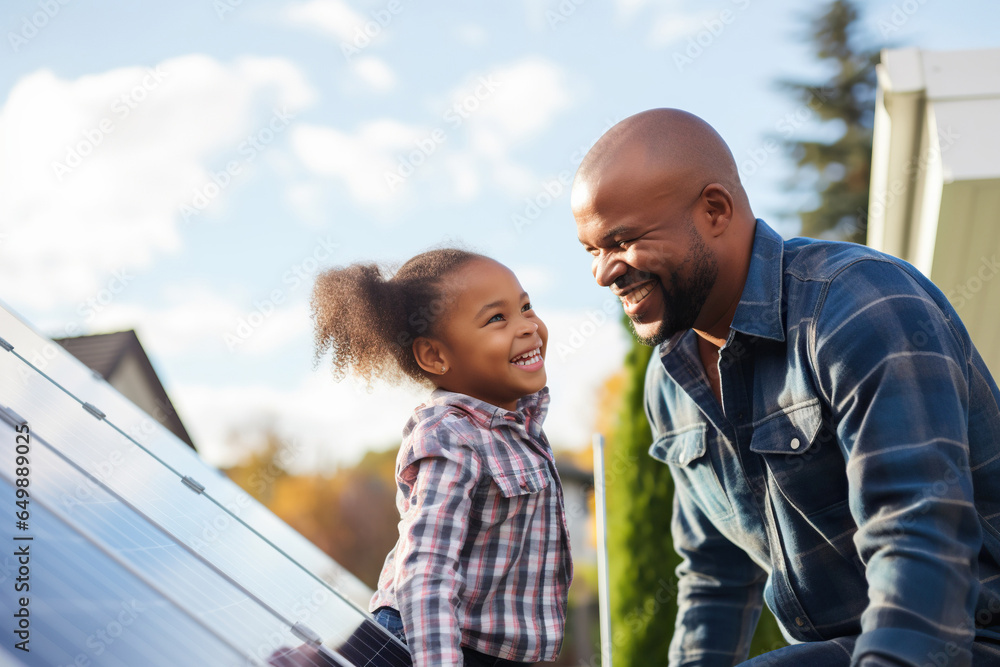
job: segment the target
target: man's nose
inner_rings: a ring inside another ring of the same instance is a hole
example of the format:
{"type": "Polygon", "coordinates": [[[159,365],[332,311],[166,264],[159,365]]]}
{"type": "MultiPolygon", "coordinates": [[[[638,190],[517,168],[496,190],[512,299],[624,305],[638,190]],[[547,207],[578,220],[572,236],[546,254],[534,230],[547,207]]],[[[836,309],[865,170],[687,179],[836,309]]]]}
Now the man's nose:
{"type": "Polygon", "coordinates": [[[627,267],[624,262],[612,256],[595,256],[592,266],[592,271],[597,283],[603,287],[609,287],[627,272],[627,267]]]}

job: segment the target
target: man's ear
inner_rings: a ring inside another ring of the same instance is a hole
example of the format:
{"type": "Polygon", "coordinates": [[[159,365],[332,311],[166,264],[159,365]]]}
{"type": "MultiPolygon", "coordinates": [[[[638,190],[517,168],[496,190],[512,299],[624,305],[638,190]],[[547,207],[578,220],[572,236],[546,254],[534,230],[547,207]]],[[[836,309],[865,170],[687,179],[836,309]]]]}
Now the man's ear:
{"type": "Polygon", "coordinates": [[[718,183],[711,183],[703,189],[699,203],[700,207],[699,215],[704,218],[703,222],[708,224],[704,228],[712,236],[717,236],[721,234],[727,229],[733,218],[735,209],[733,197],[725,187],[718,183]]]}
{"type": "Polygon", "coordinates": [[[415,358],[418,364],[423,370],[432,375],[437,376],[442,375],[448,369],[447,354],[442,343],[435,339],[424,337],[417,337],[412,344],[412,350],[415,358]]]}

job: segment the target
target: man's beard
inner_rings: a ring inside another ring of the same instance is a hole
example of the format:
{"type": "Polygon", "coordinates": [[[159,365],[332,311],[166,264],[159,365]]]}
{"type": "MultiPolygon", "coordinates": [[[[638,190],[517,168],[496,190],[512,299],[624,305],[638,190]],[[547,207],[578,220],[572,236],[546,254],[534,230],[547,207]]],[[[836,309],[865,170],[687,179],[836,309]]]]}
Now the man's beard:
{"type": "Polygon", "coordinates": [[[670,274],[671,288],[669,292],[658,277],[656,281],[656,287],[659,291],[663,310],[659,328],[650,336],[642,336],[636,331],[635,322],[642,323],[641,315],[635,319],[629,318],[630,327],[638,342],[648,346],[657,346],[677,333],[693,327],[717,278],[718,266],[716,259],[692,225],[691,230],[693,238],[690,250],[681,266],[674,269],[670,274]],[[692,264],[690,277],[686,278],[681,275],[680,270],[686,264],[692,264]]]}

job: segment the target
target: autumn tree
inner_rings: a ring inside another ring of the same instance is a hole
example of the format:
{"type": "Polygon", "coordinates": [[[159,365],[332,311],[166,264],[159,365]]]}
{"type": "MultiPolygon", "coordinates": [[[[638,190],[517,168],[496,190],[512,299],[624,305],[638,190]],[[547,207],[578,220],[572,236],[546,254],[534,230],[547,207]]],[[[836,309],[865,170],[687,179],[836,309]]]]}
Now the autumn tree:
{"type": "Polygon", "coordinates": [[[228,441],[230,446],[244,452],[242,462],[225,470],[229,478],[265,506],[269,504],[277,482],[288,475],[287,466],[294,456],[294,449],[285,442],[271,424],[255,428],[246,428],[229,434],[228,441]]]}
{"type": "Polygon", "coordinates": [[[230,439],[248,451],[242,463],[226,470],[227,475],[281,519],[370,587],[375,587],[386,555],[398,537],[397,526],[399,518],[395,505],[394,465],[396,448],[369,452],[355,465],[340,468],[330,473],[293,474],[288,471],[289,464],[301,453],[294,443],[284,441],[270,426],[257,431],[249,430],[235,435],[230,439]]]}

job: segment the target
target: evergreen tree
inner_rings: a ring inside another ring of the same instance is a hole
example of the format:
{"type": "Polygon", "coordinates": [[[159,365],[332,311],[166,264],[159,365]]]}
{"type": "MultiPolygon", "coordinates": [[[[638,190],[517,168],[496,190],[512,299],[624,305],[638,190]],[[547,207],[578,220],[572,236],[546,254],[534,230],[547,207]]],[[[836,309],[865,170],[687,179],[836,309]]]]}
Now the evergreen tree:
{"type": "Polygon", "coordinates": [[[624,388],[616,427],[607,442],[606,481],[608,512],[608,555],[612,613],[612,645],[615,664],[637,667],[667,665],[668,649],[677,609],[675,568],[680,559],[672,547],[670,532],[673,484],[668,467],[651,459],[648,454],[652,438],[643,403],[643,391],[645,370],[653,349],[634,341],[625,361],[624,388]]]}
{"type": "MultiPolygon", "coordinates": [[[[803,235],[865,243],[876,88],[875,65],[879,60],[879,50],[863,43],[858,3],[851,0],[835,0],[820,7],[819,13],[809,22],[811,42],[818,60],[832,69],[832,76],[824,83],[783,80],[778,84],[804,104],[802,111],[812,110],[823,123],[838,122],[845,128],[839,138],[829,143],[809,140],[786,140],[798,167],[792,185],[813,185],[820,197],[819,205],[811,210],[799,212],[803,235]]],[[[788,136],[795,130],[792,123],[780,129],[788,136]]]]}

